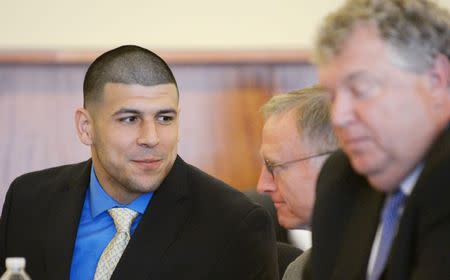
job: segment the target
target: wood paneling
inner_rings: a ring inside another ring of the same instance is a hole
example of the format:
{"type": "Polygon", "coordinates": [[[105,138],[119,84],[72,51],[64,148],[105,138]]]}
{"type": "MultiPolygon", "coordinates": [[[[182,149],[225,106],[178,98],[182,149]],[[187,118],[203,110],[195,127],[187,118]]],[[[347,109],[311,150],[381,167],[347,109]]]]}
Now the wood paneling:
{"type": "MultiPolygon", "coordinates": [[[[180,89],[181,118],[179,152],[184,159],[211,174],[242,190],[254,187],[257,181],[261,165],[258,152],[263,121],[258,109],[273,94],[292,90],[313,84],[316,79],[314,67],[304,62],[293,62],[285,63],[244,61],[223,63],[223,61],[213,63],[172,63],[172,67],[180,89]]],[[[56,63],[44,64],[33,62],[3,60],[0,64],[0,125],[2,132],[0,139],[0,205],[9,183],[17,176],[25,172],[83,160],[89,156],[89,149],[81,144],[76,137],[73,118],[74,109],[82,104],[82,82],[88,63],[56,63]]]]}
{"type": "MultiPolygon", "coordinates": [[[[310,63],[312,56],[311,51],[307,50],[243,50],[239,51],[235,50],[215,50],[201,51],[187,50],[183,51],[179,50],[155,50],[158,54],[171,64],[196,64],[219,63],[285,63],[289,64],[294,63],[310,63]]],[[[106,50],[90,51],[62,51],[48,50],[34,51],[0,50],[0,63],[7,63],[42,64],[88,64],[106,50]]]]}

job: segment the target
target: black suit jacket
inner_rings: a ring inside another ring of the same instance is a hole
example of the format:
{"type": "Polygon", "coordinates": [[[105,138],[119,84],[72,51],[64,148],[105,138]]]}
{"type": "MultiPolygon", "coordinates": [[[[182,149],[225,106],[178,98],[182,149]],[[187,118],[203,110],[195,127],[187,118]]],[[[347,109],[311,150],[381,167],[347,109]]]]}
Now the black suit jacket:
{"type": "MultiPolygon", "coordinates": [[[[171,171],[155,193],[114,272],[112,279],[273,279],[278,279],[275,238],[270,218],[262,208],[252,203],[241,193],[177,158],[171,171]]],[[[81,211],[89,181],[91,161],[73,165],[63,166],[23,175],[13,182],[7,194],[0,222],[0,262],[4,263],[4,258],[10,256],[24,256],[27,261],[27,271],[33,279],[69,279],[72,255],[81,211]]],[[[2,265],[0,273],[5,269],[2,265]]]]}
{"type": "MultiPolygon", "coordinates": [[[[318,181],[316,201],[312,222],[313,244],[312,255],[304,274],[304,279],[365,279],[369,258],[379,219],[379,215],[384,199],[384,195],[370,187],[366,179],[356,174],[350,164],[349,160],[343,152],[338,152],[330,157],[322,169],[318,181]]],[[[393,245],[383,279],[395,280],[410,279],[418,280],[441,279],[450,279],[450,130],[446,129],[435,142],[424,159],[424,168],[406,202],[396,238],[393,245]]]]}
{"type": "Polygon", "coordinates": [[[282,279],[288,266],[293,262],[294,262],[296,258],[300,256],[303,252],[302,250],[289,244],[281,242],[277,242],[278,260],[279,275],[279,279],[282,279]]]}
{"type": "Polygon", "coordinates": [[[279,224],[276,209],[272,200],[268,195],[259,193],[255,190],[245,191],[244,193],[251,201],[261,206],[269,213],[271,217],[273,222],[277,241],[280,242],[289,244],[288,233],[286,229],[279,224]]]}

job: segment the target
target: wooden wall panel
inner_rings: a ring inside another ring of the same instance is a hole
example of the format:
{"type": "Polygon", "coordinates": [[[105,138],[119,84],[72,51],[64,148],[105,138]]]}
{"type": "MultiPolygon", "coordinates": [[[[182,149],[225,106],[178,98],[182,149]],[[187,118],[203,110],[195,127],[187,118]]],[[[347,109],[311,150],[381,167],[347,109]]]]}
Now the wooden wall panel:
{"type": "MultiPolygon", "coordinates": [[[[177,63],[172,66],[180,87],[181,118],[179,152],[184,159],[211,174],[242,190],[255,187],[261,166],[259,155],[260,135],[263,121],[258,109],[274,93],[284,92],[313,84],[316,78],[313,66],[303,63],[240,63],[212,63],[208,64],[196,63],[177,63]]],[[[76,137],[73,118],[74,109],[82,104],[82,82],[87,63],[45,64],[4,62],[0,64],[0,126],[2,130],[0,141],[0,206],[8,186],[13,179],[22,173],[57,165],[81,161],[89,156],[89,149],[81,144],[76,137]]]]}
{"type": "Polygon", "coordinates": [[[259,107],[270,97],[271,77],[271,70],[259,66],[212,65],[200,67],[195,66],[175,67],[175,75],[178,79],[181,92],[181,129],[180,154],[187,160],[232,185],[242,189],[254,186],[260,165],[258,155],[262,118],[258,111],[259,107]]]}

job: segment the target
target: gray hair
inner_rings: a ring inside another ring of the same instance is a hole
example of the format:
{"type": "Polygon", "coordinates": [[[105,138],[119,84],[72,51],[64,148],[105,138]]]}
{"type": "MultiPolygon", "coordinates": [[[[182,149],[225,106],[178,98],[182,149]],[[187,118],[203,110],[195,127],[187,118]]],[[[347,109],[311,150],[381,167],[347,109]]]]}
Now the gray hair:
{"type": "Polygon", "coordinates": [[[296,115],[297,129],[302,138],[310,144],[319,152],[323,152],[336,150],[338,143],[332,128],[330,114],[330,103],[329,96],[323,88],[318,86],[307,88],[273,96],[267,103],[262,106],[260,110],[263,114],[266,120],[272,116],[287,113],[292,110],[296,110],[296,115]]]}
{"type": "Polygon", "coordinates": [[[430,0],[348,0],[341,8],[327,17],[320,29],[316,43],[316,59],[319,64],[325,63],[334,56],[339,53],[340,49],[350,35],[355,25],[363,23],[374,24],[377,28],[383,40],[387,42],[396,57],[394,62],[397,66],[413,72],[419,73],[429,69],[438,54],[442,54],[450,58],[450,13],[430,0]]]}

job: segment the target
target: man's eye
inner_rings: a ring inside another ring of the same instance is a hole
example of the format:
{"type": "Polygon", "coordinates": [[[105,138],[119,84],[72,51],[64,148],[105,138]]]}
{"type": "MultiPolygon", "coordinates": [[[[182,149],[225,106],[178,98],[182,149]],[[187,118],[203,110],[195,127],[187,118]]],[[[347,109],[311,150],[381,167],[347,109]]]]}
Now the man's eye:
{"type": "Polygon", "coordinates": [[[174,119],[174,117],[172,116],[164,115],[160,115],[162,116],[158,116],[157,121],[158,119],[158,122],[165,124],[172,122],[174,119]]]}
{"type": "Polygon", "coordinates": [[[357,83],[350,86],[350,91],[351,89],[352,95],[356,98],[363,99],[372,97],[376,95],[377,93],[377,84],[372,81],[368,80],[361,83],[357,83]]]}
{"type": "Polygon", "coordinates": [[[123,123],[133,123],[137,121],[139,119],[135,116],[131,116],[127,117],[121,118],[118,120],[123,123]]]}

